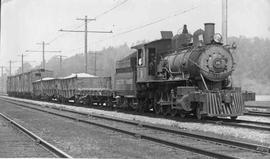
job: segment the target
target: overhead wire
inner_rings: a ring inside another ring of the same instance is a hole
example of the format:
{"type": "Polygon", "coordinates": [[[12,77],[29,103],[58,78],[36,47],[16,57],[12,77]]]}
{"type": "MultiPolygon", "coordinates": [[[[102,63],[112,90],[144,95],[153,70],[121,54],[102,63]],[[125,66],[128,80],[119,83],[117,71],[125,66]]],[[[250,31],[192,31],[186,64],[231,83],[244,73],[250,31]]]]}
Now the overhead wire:
{"type": "Polygon", "coordinates": [[[125,0],[121,2],[117,5],[101,13],[96,16],[95,15],[95,19],[106,14],[115,9],[126,3],[128,0],[125,0]]]}
{"type": "MultiPolygon", "coordinates": [[[[96,19],[106,14],[107,14],[113,10],[119,7],[129,1],[130,0],[125,0],[123,1],[111,8],[107,10],[106,10],[103,12],[95,16],[94,19],[96,19]]],[[[55,37],[47,43],[51,43],[55,41],[59,38],[63,36],[65,34],[63,31],[62,33],[55,37]]],[[[72,29],[73,30],[77,29],[83,26],[85,24],[81,24],[83,25],[80,25],[72,29]]],[[[86,22],[89,23],[89,21],[86,22]]]]}
{"type": "Polygon", "coordinates": [[[121,35],[129,33],[134,31],[139,30],[141,29],[157,23],[167,20],[167,19],[181,15],[191,11],[199,7],[201,5],[199,5],[194,7],[184,10],[185,11],[179,10],[173,14],[162,18],[160,18],[151,22],[144,24],[128,30],[121,32],[110,37],[102,40],[97,41],[94,43],[97,43],[105,41],[109,39],[117,37],[121,35]],[[182,12],[179,12],[180,11],[182,12]]]}
{"type": "MultiPolygon", "coordinates": [[[[66,32],[61,32],[61,34],[59,34],[59,35],[55,37],[51,40],[48,42],[50,44],[55,41],[59,38],[63,36],[65,33],[66,32]]],[[[71,30],[73,30],[77,29],[83,26],[85,24],[80,24],[82,25],[76,26],[76,27],[71,30]]]]}

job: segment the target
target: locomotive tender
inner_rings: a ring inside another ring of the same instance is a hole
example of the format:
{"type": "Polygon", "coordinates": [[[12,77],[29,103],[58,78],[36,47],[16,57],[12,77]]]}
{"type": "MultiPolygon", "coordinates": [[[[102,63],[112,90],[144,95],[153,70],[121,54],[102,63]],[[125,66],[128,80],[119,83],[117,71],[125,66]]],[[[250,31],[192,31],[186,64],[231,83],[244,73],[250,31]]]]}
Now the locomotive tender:
{"type": "Polygon", "coordinates": [[[126,108],[131,108],[142,112],[149,111],[153,111],[157,114],[170,115],[184,117],[189,114],[194,114],[199,120],[206,116],[215,117],[230,117],[235,120],[239,115],[243,115],[244,104],[244,100],[255,100],[255,94],[246,93],[241,92],[241,88],[232,87],[231,75],[235,68],[235,62],[232,53],[237,46],[222,45],[222,38],[220,34],[215,34],[215,28],[213,23],[206,23],[204,29],[196,30],[192,36],[189,32],[185,24],[182,33],[173,36],[172,32],[166,31],[161,31],[162,39],[140,44],[132,47],[137,51],[116,62],[116,71],[113,80],[109,77],[101,77],[77,74],[62,78],[43,78],[53,76],[50,74],[46,74],[44,70],[38,72],[41,72],[40,78],[35,80],[31,79],[28,90],[27,97],[19,90],[25,82],[19,79],[23,74],[9,77],[7,82],[8,84],[8,95],[66,102],[72,101],[75,103],[126,108]]]}

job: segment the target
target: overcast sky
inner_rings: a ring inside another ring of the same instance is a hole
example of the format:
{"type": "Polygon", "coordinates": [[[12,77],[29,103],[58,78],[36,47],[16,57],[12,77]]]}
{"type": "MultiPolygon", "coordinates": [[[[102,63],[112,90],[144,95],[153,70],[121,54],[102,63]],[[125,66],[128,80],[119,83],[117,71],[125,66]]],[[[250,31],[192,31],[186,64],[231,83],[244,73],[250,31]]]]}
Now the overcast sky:
{"type": "MultiPolygon", "coordinates": [[[[82,18],[86,15],[91,19],[99,15],[96,20],[88,23],[88,30],[102,30],[107,31],[112,30],[114,34],[88,34],[88,50],[99,50],[104,47],[115,46],[126,43],[130,46],[140,40],[147,40],[160,39],[160,30],[171,30],[175,35],[184,24],[188,24],[188,29],[192,33],[196,30],[203,27],[203,23],[208,22],[212,22],[216,23],[216,32],[221,32],[221,0],[6,0],[2,0],[1,19],[1,46],[0,65],[8,66],[8,60],[20,60],[19,54],[24,53],[25,50],[41,50],[41,46],[36,44],[41,41],[52,42],[46,46],[46,50],[61,50],[63,55],[70,56],[83,52],[84,38],[84,33],[62,33],[57,30],[62,29],[71,29],[84,30],[83,22],[75,19],[82,18]],[[167,19],[155,24],[125,34],[119,35],[119,33],[150,23],[163,18],[167,19]],[[101,15],[104,12],[120,4],[121,5],[105,14],[101,15]]],[[[228,11],[228,32],[229,36],[238,36],[270,38],[270,0],[229,0],[228,11]]],[[[25,58],[26,61],[36,61],[31,63],[34,65],[41,63],[41,53],[30,53],[25,58]]],[[[49,52],[46,57],[46,61],[55,54],[49,52]]]]}

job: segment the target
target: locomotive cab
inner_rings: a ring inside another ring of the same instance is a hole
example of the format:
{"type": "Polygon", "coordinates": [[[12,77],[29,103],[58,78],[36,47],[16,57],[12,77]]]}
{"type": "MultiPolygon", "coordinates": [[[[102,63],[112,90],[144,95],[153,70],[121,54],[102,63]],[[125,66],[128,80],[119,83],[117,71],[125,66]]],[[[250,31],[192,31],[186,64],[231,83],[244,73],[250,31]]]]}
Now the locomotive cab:
{"type": "Polygon", "coordinates": [[[161,32],[163,38],[158,40],[153,41],[148,43],[145,43],[131,47],[136,50],[137,58],[137,82],[147,82],[158,79],[157,78],[157,70],[158,62],[161,58],[163,55],[168,53],[168,50],[171,50],[171,41],[172,33],[170,32],[161,32]]]}

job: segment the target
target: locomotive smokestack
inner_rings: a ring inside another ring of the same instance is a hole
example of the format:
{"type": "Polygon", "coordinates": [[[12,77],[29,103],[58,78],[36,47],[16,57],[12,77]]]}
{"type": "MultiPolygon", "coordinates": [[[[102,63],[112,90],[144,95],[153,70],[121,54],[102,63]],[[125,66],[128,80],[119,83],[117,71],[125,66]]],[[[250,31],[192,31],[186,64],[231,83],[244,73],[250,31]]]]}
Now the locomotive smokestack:
{"type": "Polygon", "coordinates": [[[206,23],[203,25],[205,25],[204,40],[205,44],[210,44],[213,39],[215,32],[215,24],[213,23],[206,23]]]}

